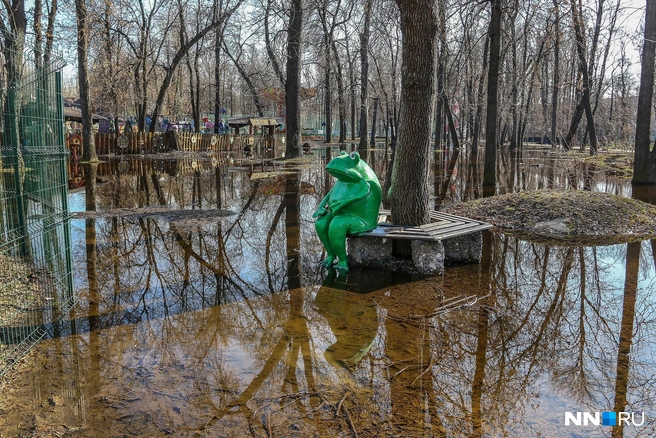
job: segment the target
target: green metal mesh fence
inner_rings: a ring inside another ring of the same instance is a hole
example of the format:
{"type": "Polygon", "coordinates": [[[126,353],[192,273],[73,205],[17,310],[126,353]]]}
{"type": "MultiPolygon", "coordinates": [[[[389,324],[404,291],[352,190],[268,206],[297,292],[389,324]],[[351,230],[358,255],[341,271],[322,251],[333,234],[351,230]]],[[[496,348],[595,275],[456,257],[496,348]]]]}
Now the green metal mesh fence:
{"type": "Polygon", "coordinates": [[[63,108],[61,89],[61,70],[65,64],[61,58],[52,58],[46,66],[37,66],[32,55],[21,50],[4,50],[1,59],[5,80],[1,87],[4,94],[3,121],[3,135],[0,159],[0,376],[4,375],[44,337],[51,333],[58,320],[67,315],[75,303],[72,281],[70,219],[67,198],[67,167],[68,153],[65,146],[63,108]]]}

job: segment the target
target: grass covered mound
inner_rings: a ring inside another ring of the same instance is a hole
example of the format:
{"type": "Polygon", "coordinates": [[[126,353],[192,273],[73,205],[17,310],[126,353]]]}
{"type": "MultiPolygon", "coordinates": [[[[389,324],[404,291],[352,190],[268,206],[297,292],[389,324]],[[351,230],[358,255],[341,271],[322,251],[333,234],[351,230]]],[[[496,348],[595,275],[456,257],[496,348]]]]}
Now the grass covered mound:
{"type": "Polygon", "coordinates": [[[573,190],[567,191],[545,190],[515,193],[481,199],[451,206],[447,212],[488,222],[503,230],[512,230],[543,237],[566,238],[576,240],[602,240],[611,243],[624,242],[656,237],[656,206],[635,200],[604,193],[573,190]]]}

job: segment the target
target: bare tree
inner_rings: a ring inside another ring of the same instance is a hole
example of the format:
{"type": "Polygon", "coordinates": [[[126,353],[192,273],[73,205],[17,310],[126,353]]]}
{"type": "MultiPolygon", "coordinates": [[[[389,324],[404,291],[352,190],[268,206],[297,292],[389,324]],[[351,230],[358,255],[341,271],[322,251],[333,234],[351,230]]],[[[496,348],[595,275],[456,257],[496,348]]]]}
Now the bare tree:
{"type": "Polygon", "coordinates": [[[435,79],[434,74],[438,25],[438,10],[435,2],[431,0],[418,1],[397,0],[401,16],[401,27],[403,38],[402,62],[405,71],[402,79],[401,110],[398,144],[392,174],[392,179],[389,197],[392,213],[392,221],[397,224],[417,225],[429,222],[429,164],[430,156],[434,86],[435,79]]]}
{"type": "Polygon", "coordinates": [[[553,34],[554,42],[554,52],[552,100],[551,123],[551,141],[554,146],[557,142],[557,128],[558,106],[558,96],[560,85],[560,42],[561,38],[560,33],[560,13],[558,0],[553,0],[554,10],[554,30],[553,34]]]}
{"type": "Polygon", "coordinates": [[[491,14],[489,30],[489,45],[490,49],[489,58],[487,102],[487,117],[485,134],[486,138],[485,160],[483,180],[483,186],[492,186],[496,185],[496,162],[497,136],[498,89],[500,56],[501,40],[501,0],[490,0],[491,8],[491,14]]]}
{"type": "MultiPolygon", "coordinates": [[[[221,80],[220,58],[224,34],[223,36],[224,27],[217,27],[215,31],[214,50],[214,83],[214,133],[219,133],[221,116],[221,80]]],[[[219,0],[213,0],[213,6],[214,20],[222,14],[223,2],[219,0]]]]}
{"type": "Polygon", "coordinates": [[[77,43],[78,77],[81,106],[84,145],[83,156],[84,161],[97,161],[92,122],[92,113],[90,105],[90,92],[88,66],[88,20],[87,15],[86,0],[76,0],[75,3],[77,30],[77,43]]]}
{"type": "MultiPolygon", "coordinates": [[[[169,64],[164,67],[165,76],[157,94],[157,98],[152,113],[152,121],[157,120],[169,87],[173,79],[174,74],[178,66],[190,50],[210,32],[222,26],[231,16],[241,4],[244,0],[236,0],[227,4],[220,16],[216,17],[212,15],[208,23],[197,33],[182,44],[174,54],[169,64]]],[[[185,13],[181,3],[179,3],[179,15],[182,19],[185,13]]],[[[154,132],[156,127],[156,123],[152,123],[150,127],[150,132],[154,132]]]]}
{"type": "Polygon", "coordinates": [[[364,7],[364,25],[362,33],[360,37],[360,45],[361,79],[360,83],[361,87],[360,98],[360,119],[359,132],[360,138],[358,150],[365,151],[367,148],[367,140],[368,94],[368,86],[369,76],[368,72],[369,66],[368,54],[371,22],[372,4],[372,0],[365,0],[364,7]]]}
{"type": "Polygon", "coordinates": [[[646,0],[644,38],[641,65],[640,87],[638,101],[638,110],[636,120],[636,128],[634,170],[632,182],[636,184],[656,184],[656,169],[653,158],[656,154],[656,142],[650,152],[650,135],[651,119],[653,101],[654,73],[656,53],[656,0],[646,0]]]}
{"type": "Polygon", "coordinates": [[[571,142],[577,128],[583,111],[585,113],[590,135],[590,155],[597,154],[597,140],[596,133],[590,100],[590,80],[588,63],[587,63],[585,50],[586,46],[583,20],[575,0],[571,1],[572,20],[576,38],[576,46],[578,58],[579,70],[582,76],[582,81],[581,100],[576,109],[574,115],[570,124],[570,128],[565,141],[565,148],[571,149],[571,142]]]}
{"type": "Polygon", "coordinates": [[[287,31],[287,55],[285,89],[286,123],[286,150],[285,154],[286,158],[300,157],[302,153],[301,144],[300,107],[299,103],[300,99],[300,82],[302,47],[303,9],[303,0],[292,0],[289,12],[289,23],[287,31]]]}
{"type": "MultiPolygon", "coordinates": [[[[224,40],[224,52],[232,62],[241,77],[245,83],[252,97],[253,102],[260,117],[264,117],[264,107],[260,99],[257,88],[250,75],[240,60],[242,53],[241,47],[238,43],[234,49],[228,48],[224,40]]],[[[217,113],[215,111],[215,118],[217,113]]]]}

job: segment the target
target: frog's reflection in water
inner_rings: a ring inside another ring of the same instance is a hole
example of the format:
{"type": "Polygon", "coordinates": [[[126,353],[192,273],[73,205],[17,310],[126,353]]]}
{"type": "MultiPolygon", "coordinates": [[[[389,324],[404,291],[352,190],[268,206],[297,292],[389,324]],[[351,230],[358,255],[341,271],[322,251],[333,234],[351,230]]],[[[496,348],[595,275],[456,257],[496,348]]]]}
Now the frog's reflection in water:
{"type": "Polygon", "coordinates": [[[335,342],[327,348],[323,355],[332,366],[352,368],[370,351],[377,334],[379,325],[378,314],[375,303],[361,295],[376,289],[375,282],[365,279],[376,274],[359,269],[354,269],[346,275],[331,268],[316,296],[315,303],[318,313],[326,319],[335,338],[335,342]]]}

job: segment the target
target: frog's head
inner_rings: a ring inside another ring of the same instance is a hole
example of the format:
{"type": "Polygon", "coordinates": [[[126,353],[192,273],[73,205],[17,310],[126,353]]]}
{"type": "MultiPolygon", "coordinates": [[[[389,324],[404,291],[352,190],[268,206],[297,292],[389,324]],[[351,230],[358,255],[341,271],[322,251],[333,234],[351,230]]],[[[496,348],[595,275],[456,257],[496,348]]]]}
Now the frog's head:
{"type": "Polygon", "coordinates": [[[352,152],[349,154],[343,150],[340,155],[331,160],[326,167],[327,172],[341,181],[348,182],[356,182],[364,178],[358,165],[360,162],[360,155],[356,152],[352,152]]]}

